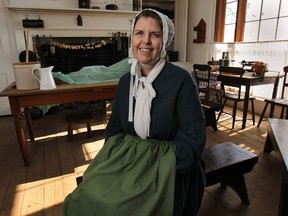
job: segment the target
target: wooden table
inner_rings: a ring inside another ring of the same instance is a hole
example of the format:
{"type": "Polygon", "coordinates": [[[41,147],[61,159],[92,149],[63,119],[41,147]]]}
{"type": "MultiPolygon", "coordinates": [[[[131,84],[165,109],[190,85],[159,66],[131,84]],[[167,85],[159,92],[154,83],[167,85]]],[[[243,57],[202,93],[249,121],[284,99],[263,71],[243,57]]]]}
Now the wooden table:
{"type": "MultiPolygon", "coordinates": [[[[256,86],[270,84],[274,84],[274,86],[272,94],[272,98],[275,98],[277,95],[279,80],[279,79],[284,76],[279,74],[281,73],[274,71],[270,71],[266,72],[264,77],[258,76],[254,76],[252,72],[247,72],[243,75],[242,84],[246,87],[244,105],[243,109],[242,128],[243,130],[246,126],[247,117],[249,101],[250,93],[251,86],[256,86]]],[[[190,62],[173,62],[174,64],[179,66],[185,69],[190,72],[193,72],[193,64],[190,62]]],[[[219,80],[219,71],[215,71],[211,72],[211,79],[216,82],[219,80]]],[[[271,118],[274,108],[274,106],[272,104],[270,111],[270,115],[269,115],[271,118]]]]}
{"type": "Polygon", "coordinates": [[[77,85],[65,84],[58,84],[56,89],[48,90],[17,90],[14,82],[10,85],[0,93],[0,97],[8,96],[10,105],[11,112],[13,117],[18,141],[25,166],[29,166],[28,147],[25,136],[21,114],[21,108],[24,108],[25,115],[28,129],[31,141],[34,141],[33,131],[30,113],[29,108],[35,106],[53,104],[73,103],[74,102],[89,101],[93,100],[94,101],[101,99],[109,99],[114,97],[118,83],[118,81],[113,82],[109,82],[92,84],[81,84],[77,85]]]}
{"type": "Polygon", "coordinates": [[[287,140],[288,124],[288,120],[284,119],[280,119],[268,118],[268,131],[264,149],[265,152],[270,152],[274,150],[281,156],[282,160],[282,178],[281,189],[280,200],[278,216],[287,216],[288,214],[288,204],[287,206],[288,200],[288,144],[287,140]]]}
{"type": "MultiPolygon", "coordinates": [[[[245,97],[243,111],[242,126],[243,130],[246,126],[247,117],[250,94],[251,85],[252,86],[256,86],[270,84],[274,84],[274,86],[272,94],[272,98],[275,98],[277,95],[279,80],[284,75],[279,75],[279,72],[274,72],[270,71],[272,72],[266,72],[264,77],[262,76],[254,76],[252,72],[245,72],[242,78],[242,85],[245,86],[245,97]]],[[[218,71],[213,71],[215,72],[211,72],[211,79],[215,82],[220,81],[220,72],[218,71]]],[[[271,106],[270,113],[270,117],[273,112],[274,106],[271,106]]],[[[232,75],[228,75],[234,78],[236,77],[232,75]]]]}
{"type": "MultiPolygon", "coordinates": [[[[242,83],[241,84],[246,87],[245,93],[245,97],[243,111],[242,128],[243,130],[246,126],[247,115],[248,111],[248,107],[250,95],[250,92],[251,86],[256,86],[270,84],[274,84],[274,86],[272,94],[272,98],[275,98],[277,95],[278,87],[280,78],[284,76],[280,75],[279,76],[279,72],[266,72],[264,77],[262,76],[254,76],[252,72],[247,72],[243,75],[242,79],[242,83]]],[[[271,105],[270,113],[273,113],[274,106],[273,108],[271,105]]]]}
{"type": "MultiPolygon", "coordinates": [[[[272,94],[272,98],[274,98],[277,96],[279,81],[280,77],[279,72],[266,72],[264,76],[265,77],[258,76],[254,76],[253,73],[249,72],[248,72],[243,75],[244,84],[246,88],[245,95],[245,99],[244,103],[243,114],[242,128],[243,130],[246,126],[246,121],[247,117],[249,100],[250,94],[250,90],[251,86],[256,86],[270,84],[274,84],[274,86],[272,94]]],[[[273,113],[274,106],[273,108],[271,105],[270,113],[273,113]]]]}

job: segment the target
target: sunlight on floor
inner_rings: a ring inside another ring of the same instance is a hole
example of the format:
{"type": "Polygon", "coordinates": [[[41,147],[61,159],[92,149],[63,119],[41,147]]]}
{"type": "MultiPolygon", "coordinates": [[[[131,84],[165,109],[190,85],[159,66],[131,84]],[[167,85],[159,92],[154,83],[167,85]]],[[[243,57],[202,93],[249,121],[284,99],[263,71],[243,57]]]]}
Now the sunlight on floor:
{"type": "Polygon", "coordinates": [[[87,143],[87,142],[82,145],[83,152],[86,160],[88,161],[93,159],[95,157],[102,147],[104,143],[104,139],[100,140],[92,142],[87,143]],[[96,149],[95,147],[96,144],[96,149]]]}
{"type": "MultiPolygon", "coordinates": [[[[28,182],[25,184],[18,185],[16,188],[18,195],[18,193],[22,194],[23,198],[23,203],[21,213],[21,215],[40,215],[43,210],[43,206],[47,209],[51,209],[56,208],[57,205],[61,205],[64,199],[63,184],[63,176],[55,177],[36,181],[28,182]]],[[[11,215],[19,215],[19,213],[15,214],[19,209],[12,208],[11,215]]],[[[14,202],[19,202],[17,200],[17,196],[15,196],[14,202]]],[[[75,187],[76,186],[72,186],[70,190],[75,187]]]]}

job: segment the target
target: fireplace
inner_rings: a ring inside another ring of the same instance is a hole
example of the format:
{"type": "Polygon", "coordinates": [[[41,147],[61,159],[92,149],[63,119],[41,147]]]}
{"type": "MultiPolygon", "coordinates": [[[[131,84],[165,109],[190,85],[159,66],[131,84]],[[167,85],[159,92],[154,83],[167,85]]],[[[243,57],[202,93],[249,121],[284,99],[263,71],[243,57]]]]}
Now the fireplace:
{"type": "Polygon", "coordinates": [[[109,66],[123,59],[128,57],[128,39],[127,34],[122,33],[118,32],[119,33],[113,33],[112,37],[53,37],[37,36],[33,37],[33,41],[34,49],[41,63],[41,67],[54,66],[53,71],[58,72],[60,71],[65,74],[72,72],[77,71],[86,66],[99,65],[109,66]]]}

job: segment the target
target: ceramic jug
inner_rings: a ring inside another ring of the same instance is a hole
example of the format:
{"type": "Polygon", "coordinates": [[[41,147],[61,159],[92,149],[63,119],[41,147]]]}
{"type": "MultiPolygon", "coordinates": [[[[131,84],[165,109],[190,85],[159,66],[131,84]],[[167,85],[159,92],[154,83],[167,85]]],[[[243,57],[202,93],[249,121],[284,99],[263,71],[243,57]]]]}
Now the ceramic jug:
{"type": "Polygon", "coordinates": [[[54,66],[49,66],[51,67],[41,68],[34,68],[32,71],[32,75],[39,81],[40,85],[40,90],[47,90],[56,88],[56,85],[54,79],[52,75],[52,70],[54,66]]]}

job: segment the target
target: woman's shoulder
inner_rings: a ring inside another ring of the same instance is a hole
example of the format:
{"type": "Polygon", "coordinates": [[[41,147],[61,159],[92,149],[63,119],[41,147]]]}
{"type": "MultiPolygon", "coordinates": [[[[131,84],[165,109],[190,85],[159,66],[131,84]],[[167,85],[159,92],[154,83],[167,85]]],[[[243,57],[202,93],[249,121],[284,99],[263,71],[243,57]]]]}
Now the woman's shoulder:
{"type": "Polygon", "coordinates": [[[170,75],[170,73],[174,75],[177,74],[177,76],[176,77],[184,79],[185,79],[189,78],[188,79],[192,78],[192,75],[190,71],[188,71],[185,69],[181,67],[170,62],[166,62],[164,70],[168,72],[170,75]]]}
{"type": "Polygon", "coordinates": [[[189,71],[183,67],[181,67],[178,65],[170,62],[166,62],[166,63],[165,67],[166,65],[167,69],[174,71],[178,71],[176,72],[181,73],[184,75],[191,74],[192,71],[189,71]]]}
{"type": "Polygon", "coordinates": [[[124,82],[125,83],[129,81],[130,83],[130,78],[131,74],[130,71],[126,73],[121,76],[119,82],[123,83],[124,82]]]}

